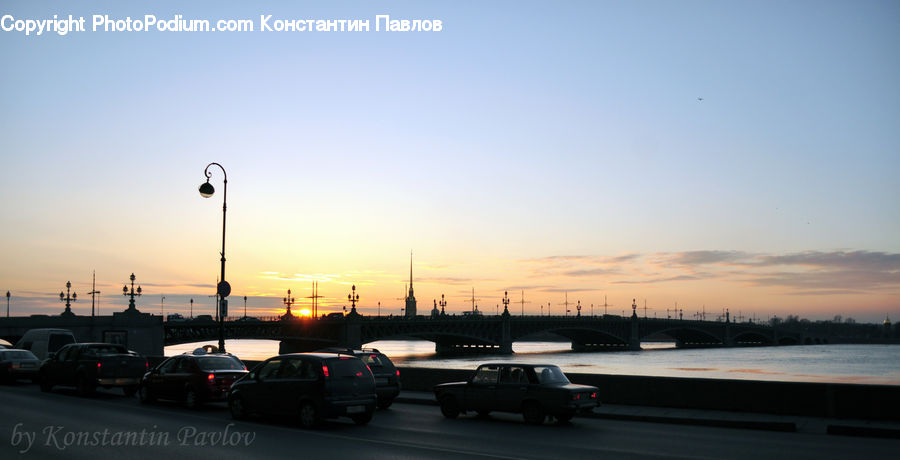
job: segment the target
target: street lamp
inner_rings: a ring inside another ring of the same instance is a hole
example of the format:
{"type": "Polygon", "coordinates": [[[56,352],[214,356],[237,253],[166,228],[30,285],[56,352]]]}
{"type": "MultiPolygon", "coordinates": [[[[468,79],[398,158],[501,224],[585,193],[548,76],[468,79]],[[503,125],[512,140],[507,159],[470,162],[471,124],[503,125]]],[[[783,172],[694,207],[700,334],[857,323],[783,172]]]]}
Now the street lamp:
{"type": "Polygon", "coordinates": [[[291,296],[291,291],[290,288],[287,292],[287,297],[283,298],[283,302],[286,306],[286,312],[282,318],[287,319],[292,317],[291,307],[294,303],[296,299],[291,296]]]}
{"type": "Polygon", "coordinates": [[[130,296],[130,298],[128,310],[136,310],[135,300],[134,297],[142,295],[142,289],[140,284],[135,292],[134,286],[134,282],[136,278],[133,272],[129,278],[131,282],[131,291],[130,294],[127,285],[123,285],[123,296],[130,296]]]}
{"type": "Polygon", "coordinates": [[[6,292],[7,304],[7,318],[9,318],[10,314],[10,309],[9,304],[11,295],[9,291],[6,292]]]}
{"type": "Polygon", "coordinates": [[[218,307],[219,327],[219,339],[218,348],[220,352],[225,353],[224,332],[224,317],[227,313],[227,296],[231,293],[231,288],[225,277],[225,239],[227,200],[227,174],[224,168],[220,164],[213,162],[205,167],[204,174],[207,180],[198,189],[200,194],[205,198],[209,198],[214,194],[215,190],[209,180],[212,174],[208,169],[213,165],[217,166],[223,171],[223,213],[222,236],[221,267],[220,281],[217,286],[217,293],[220,298],[218,307]]]}
{"type": "Polygon", "coordinates": [[[504,305],[504,315],[509,316],[508,307],[510,300],[508,297],[508,291],[504,291],[504,299],[503,297],[502,302],[504,305]]]}
{"type": "Polygon", "coordinates": [[[348,296],[348,301],[351,302],[351,315],[356,315],[358,314],[356,310],[356,305],[359,300],[359,296],[356,292],[355,285],[352,285],[351,292],[348,296]]]}
{"type": "Polygon", "coordinates": [[[65,296],[61,291],[59,295],[61,301],[66,301],[66,308],[62,315],[73,315],[70,308],[71,302],[77,300],[77,294],[73,292],[70,293],[71,283],[67,280],[66,287],[66,292],[65,296]]]}

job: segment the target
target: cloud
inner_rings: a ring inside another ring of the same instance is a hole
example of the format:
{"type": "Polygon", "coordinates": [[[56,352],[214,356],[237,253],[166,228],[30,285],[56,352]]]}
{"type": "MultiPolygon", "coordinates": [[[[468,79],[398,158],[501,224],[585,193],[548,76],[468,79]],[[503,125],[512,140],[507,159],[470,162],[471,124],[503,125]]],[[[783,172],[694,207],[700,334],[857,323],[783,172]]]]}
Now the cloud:
{"type": "Polygon", "coordinates": [[[664,277],[634,280],[622,280],[612,281],[611,284],[627,284],[631,285],[636,284],[643,284],[658,283],[676,281],[692,281],[704,279],[704,278],[692,275],[677,275],[679,276],[664,277]]]}

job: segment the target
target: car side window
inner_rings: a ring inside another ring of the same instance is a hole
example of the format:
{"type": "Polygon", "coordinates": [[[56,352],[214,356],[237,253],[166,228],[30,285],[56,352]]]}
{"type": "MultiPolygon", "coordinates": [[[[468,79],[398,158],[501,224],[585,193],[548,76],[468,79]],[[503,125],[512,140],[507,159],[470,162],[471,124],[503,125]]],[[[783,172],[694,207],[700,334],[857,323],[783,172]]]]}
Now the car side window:
{"type": "Polygon", "coordinates": [[[524,368],[520,367],[505,367],[501,373],[500,382],[502,384],[528,384],[528,379],[524,368]]]}
{"type": "Polygon", "coordinates": [[[284,361],[280,367],[279,378],[290,379],[296,379],[300,378],[303,362],[301,359],[289,359],[284,361]]]}
{"type": "Polygon", "coordinates": [[[475,374],[472,379],[472,383],[479,384],[494,384],[497,382],[499,371],[499,366],[483,366],[477,370],[475,374]]]}
{"type": "Polygon", "coordinates": [[[187,373],[191,372],[191,360],[182,358],[183,359],[180,359],[176,368],[176,372],[179,373],[187,373]]]}
{"type": "Polygon", "coordinates": [[[175,368],[179,360],[179,359],[174,358],[170,358],[169,360],[164,363],[163,364],[160,368],[160,373],[171,373],[175,368]]]}
{"type": "Polygon", "coordinates": [[[65,361],[69,352],[75,347],[67,346],[58,351],[56,355],[56,360],[59,361],[65,361]]]}
{"type": "Polygon", "coordinates": [[[272,379],[276,378],[281,364],[281,360],[279,359],[268,361],[259,371],[258,373],[260,380],[272,379]]]}

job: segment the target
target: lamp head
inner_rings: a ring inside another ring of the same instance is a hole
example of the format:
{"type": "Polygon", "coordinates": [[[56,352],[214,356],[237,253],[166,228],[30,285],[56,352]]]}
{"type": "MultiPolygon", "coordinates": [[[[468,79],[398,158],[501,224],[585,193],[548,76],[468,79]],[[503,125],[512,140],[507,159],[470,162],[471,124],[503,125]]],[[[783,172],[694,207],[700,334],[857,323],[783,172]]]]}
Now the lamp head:
{"type": "Polygon", "coordinates": [[[214,187],[210,184],[208,180],[199,187],[199,192],[204,198],[208,198],[212,196],[215,192],[214,187]]]}

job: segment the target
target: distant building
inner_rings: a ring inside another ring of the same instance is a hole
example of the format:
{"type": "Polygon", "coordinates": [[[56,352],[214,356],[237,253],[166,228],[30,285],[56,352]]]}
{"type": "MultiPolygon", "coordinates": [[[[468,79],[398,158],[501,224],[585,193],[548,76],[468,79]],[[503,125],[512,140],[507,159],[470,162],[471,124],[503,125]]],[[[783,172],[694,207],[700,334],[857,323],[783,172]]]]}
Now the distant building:
{"type": "Polygon", "coordinates": [[[413,275],[412,256],[411,252],[410,261],[410,276],[409,289],[408,294],[405,300],[405,317],[415,317],[417,313],[416,308],[416,300],[414,296],[413,283],[413,275]]]}

